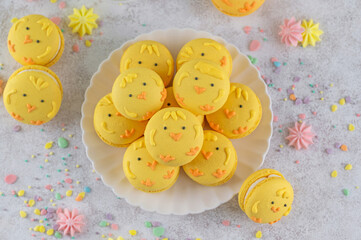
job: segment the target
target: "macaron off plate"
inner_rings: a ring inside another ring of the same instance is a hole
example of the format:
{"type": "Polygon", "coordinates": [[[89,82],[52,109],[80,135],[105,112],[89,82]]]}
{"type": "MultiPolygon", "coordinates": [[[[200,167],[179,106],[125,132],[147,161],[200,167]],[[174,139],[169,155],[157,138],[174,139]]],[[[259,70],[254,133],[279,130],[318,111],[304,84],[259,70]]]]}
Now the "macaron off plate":
{"type": "Polygon", "coordinates": [[[212,0],[213,4],[215,5],[218,10],[225,14],[232,16],[239,17],[246,16],[252,13],[262,6],[265,1],[266,0],[212,0]]]}
{"type": "Polygon", "coordinates": [[[56,63],[60,58],[64,49],[64,39],[61,31],[56,24],[47,18],[41,15],[28,15],[16,21],[9,31],[7,43],[9,51],[13,58],[22,65],[40,65],[48,67],[56,63]]]}
{"type": "Polygon", "coordinates": [[[14,72],[10,77],[4,90],[3,98],[6,109],[13,118],[23,123],[35,125],[40,125],[49,121],[57,114],[61,104],[63,92],[62,86],[56,74],[49,69],[48,68],[36,65],[22,67],[14,72]]]}
{"type": "Polygon", "coordinates": [[[279,221],[283,216],[287,216],[291,212],[294,195],[293,188],[280,172],[272,169],[261,169],[250,175],[244,182],[241,187],[238,197],[238,201],[241,208],[247,215],[252,220],[257,223],[267,223],[272,224],[279,221]]]}

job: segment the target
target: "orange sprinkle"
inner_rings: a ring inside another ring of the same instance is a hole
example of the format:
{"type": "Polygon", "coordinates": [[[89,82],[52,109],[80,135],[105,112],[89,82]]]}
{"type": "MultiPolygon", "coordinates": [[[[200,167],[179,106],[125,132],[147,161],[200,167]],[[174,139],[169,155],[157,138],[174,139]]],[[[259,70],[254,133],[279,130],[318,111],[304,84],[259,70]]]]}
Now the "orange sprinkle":
{"type": "Polygon", "coordinates": [[[341,145],[340,149],[343,151],[348,151],[348,150],[347,146],[343,144],[344,145],[341,145]]]}
{"type": "Polygon", "coordinates": [[[292,95],[289,95],[289,99],[293,101],[297,100],[296,99],[296,96],[294,94],[290,94],[292,95]]]}

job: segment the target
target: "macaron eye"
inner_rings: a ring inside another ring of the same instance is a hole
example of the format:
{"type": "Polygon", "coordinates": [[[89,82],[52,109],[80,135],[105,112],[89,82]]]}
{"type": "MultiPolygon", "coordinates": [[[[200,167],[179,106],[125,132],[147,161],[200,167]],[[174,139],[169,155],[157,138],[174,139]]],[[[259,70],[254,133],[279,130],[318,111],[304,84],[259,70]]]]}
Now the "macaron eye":
{"type": "Polygon", "coordinates": [[[209,85],[212,87],[214,87],[214,84],[212,83],[209,85]]]}
{"type": "Polygon", "coordinates": [[[284,207],[287,207],[287,204],[284,204],[284,207]]]}
{"type": "Polygon", "coordinates": [[[35,41],[38,43],[40,43],[40,40],[35,41]]]}
{"type": "Polygon", "coordinates": [[[157,62],[156,64],[155,62],[154,66],[158,66],[157,62]]]}
{"type": "Polygon", "coordinates": [[[182,129],[185,130],[187,128],[184,126],[182,126],[182,129]]]}
{"type": "Polygon", "coordinates": [[[30,28],[28,27],[26,27],[26,30],[30,30],[30,28]]]}
{"type": "Polygon", "coordinates": [[[146,86],[147,85],[146,82],[143,82],[143,86],[146,86]]]}
{"type": "Polygon", "coordinates": [[[25,93],[22,95],[25,97],[28,95],[25,93]]]}
{"type": "Polygon", "coordinates": [[[142,62],[140,61],[138,61],[138,64],[142,64],[142,62]]]}
{"type": "Polygon", "coordinates": [[[165,126],[162,128],[165,130],[167,130],[167,127],[165,126]]]}
{"type": "Polygon", "coordinates": [[[171,103],[167,103],[167,106],[171,106],[171,103]]]}
{"type": "Polygon", "coordinates": [[[198,77],[195,77],[195,80],[198,80],[198,77]]]}
{"type": "Polygon", "coordinates": [[[39,101],[42,103],[46,102],[42,99],[39,101]]]}
{"type": "Polygon", "coordinates": [[[272,201],[271,204],[274,204],[274,201],[272,201]]]}
{"type": "Polygon", "coordinates": [[[132,94],[129,94],[129,97],[132,97],[132,94]]]}
{"type": "Polygon", "coordinates": [[[242,108],[243,106],[244,105],[239,105],[239,108],[242,108]]]}
{"type": "Polygon", "coordinates": [[[136,159],[139,161],[142,159],[139,157],[136,159]]]}
{"type": "Polygon", "coordinates": [[[216,147],[217,152],[219,149],[219,147],[216,147]]]}
{"type": "Polygon", "coordinates": [[[108,117],[111,117],[113,115],[109,114],[108,113],[108,117]]]}
{"type": "Polygon", "coordinates": [[[203,53],[201,53],[201,56],[205,56],[205,54],[203,53]]]}

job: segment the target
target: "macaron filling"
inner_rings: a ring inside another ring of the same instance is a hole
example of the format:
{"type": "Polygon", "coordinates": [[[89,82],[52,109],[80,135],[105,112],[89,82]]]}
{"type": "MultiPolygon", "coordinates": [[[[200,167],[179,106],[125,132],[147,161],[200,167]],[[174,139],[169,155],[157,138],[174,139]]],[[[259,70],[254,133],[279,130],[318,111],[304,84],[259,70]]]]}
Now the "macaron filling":
{"type": "MultiPolygon", "coordinates": [[[[19,75],[25,72],[40,72],[46,75],[52,79],[57,85],[61,90],[61,86],[60,86],[58,81],[50,74],[47,72],[42,70],[32,69],[27,69],[29,70],[24,70],[16,74],[17,75],[19,75]]],[[[14,77],[16,77],[15,75],[14,77]]]]}
{"type": "Polygon", "coordinates": [[[244,204],[246,202],[244,201],[248,198],[247,197],[254,188],[261,182],[266,179],[273,177],[278,177],[280,178],[281,176],[273,174],[269,175],[265,177],[263,177],[259,179],[258,179],[253,183],[252,184],[248,189],[246,194],[243,200],[244,204]]]}

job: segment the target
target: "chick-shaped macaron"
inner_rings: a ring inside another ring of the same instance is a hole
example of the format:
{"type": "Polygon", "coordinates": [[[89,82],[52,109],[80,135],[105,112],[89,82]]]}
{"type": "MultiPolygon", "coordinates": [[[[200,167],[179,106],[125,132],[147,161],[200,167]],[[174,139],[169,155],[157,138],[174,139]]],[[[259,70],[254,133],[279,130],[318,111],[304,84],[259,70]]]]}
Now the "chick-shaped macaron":
{"type": "Polygon", "coordinates": [[[176,62],[178,71],[183,64],[191,60],[196,59],[208,60],[212,61],[225,70],[227,76],[230,76],[232,71],[232,56],[224,45],[212,39],[204,38],[200,38],[198,39],[194,39],[185,44],[181,49],[178,54],[176,62]]]}
{"type": "Polygon", "coordinates": [[[215,5],[217,9],[223,13],[231,16],[240,17],[248,15],[252,13],[262,6],[265,1],[266,0],[256,0],[252,1],[246,0],[212,0],[213,4],[215,5]]]}
{"type": "Polygon", "coordinates": [[[124,116],[129,119],[140,121],[147,120],[157,111],[161,108],[165,99],[166,99],[167,93],[162,80],[158,74],[152,70],[145,68],[138,67],[136,68],[132,68],[125,71],[120,74],[115,81],[112,90],[112,96],[115,108],[124,116]]]}
{"type": "Polygon", "coordinates": [[[206,118],[211,128],[221,133],[230,138],[241,138],[246,136],[252,133],[256,129],[260,122],[262,115],[262,108],[261,103],[259,99],[252,89],[247,86],[243,84],[237,83],[231,83],[230,92],[228,98],[226,102],[222,107],[222,108],[215,112],[206,116],[206,118]]]}
{"type": "Polygon", "coordinates": [[[169,189],[176,181],[178,177],[179,173],[179,167],[166,166],[159,163],[153,159],[150,155],[147,150],[144,142],[144,138],[140,138],[131,144],[127,149],[124,155],[123,160],[123,170],[128,181],[136,188],[142,191],[147,192],[160,192],[169,189]]]}
{"type": "Polygon", "coordinates": [[[194,160],[187,164],[183,166],[184,171],[191,179],[200,184],[208,186],[215,186],[223,184],[227,182],[234,175],[237,165],[237,155],[235,150],[230,140],[223,135],[217,132],[209,130],[205,130],[204,133],[204,142],[202,147],[201,152],[194,160]]]}
{"type": "Polygon", "coordinates": [[[120,66],[120,71],[122,72],[128,69],[135,67],[143,67],[151,69],[161,76],[165,86],[169,84],[173,77],[174,71],[174,61],[172,56],[169,50],[162,44],[158,42],[149,40],[145,40],[134,43],[127,48],[122,56],[120,66]]]}
{"type": "Polygon", "coordinates": [[[105,96],[100,100],[96,106],[94,113],[94,127],[99,137],[106,143],[112,146],[121,147],[127,146],[135,140],[143,136],[145,128],[147,121],[137,121],[128,119],[123,116],[118,112],[114,106],[111,93],[105,96]]]}
{"type": "Polygon", "coordinates": [[[182,108],[165,108],[158,111],[149,121],[144,132],[146,147],[152,157],[159,163],[170,166],[181,166],[186,164],[191,161],[197,156],[201,149],[203,144],[203,129],[200,122],[194,114],[182,108]]]}
{"type": "Polygon", "coordinates": [[[61,104],[63,91],[61,83],[56,74],[46,67],[35,65],[23,67],[14,72],[10,77],[5,87],[3,96],[4,104],[8,112],[14,119],[27,124],[40,125],[49,121],[57,114],[61,104]]]}
{"type": "Polygon", "coordinates": [[[180,68],[175,77],[173,84],[174,95],[179,105],[197,115],[203,115],[210,114],[221,108],[226,101],[230,90],[230,82],[228,76],[222,68],[213,62],[206,60],[193,60],[186,63],[180,68]]]}
{"type": "Polygon", "coordinates": [[[267,223],[272,224],[280,220],[284,216],[286,216],[290,213],[294,195],[293,189],[291,185],[280,172],[272,169],[261,169],[250,175],[244,182],[241,187],[238,198],[239,204],[241,208],[247,215],[250,219],[257,223],[267,223]]]}
{"type": "Polygon", "coordinates": [[[64,49],[64,39],[61,31],[58,26],[49,19],[41,15],[28,15],[16,21],[11,28],[8,35],[7,45],[10,53],[16,61],[23,65],[40,65],[48,67],[56,63],[60,58],[64,49]]]}

